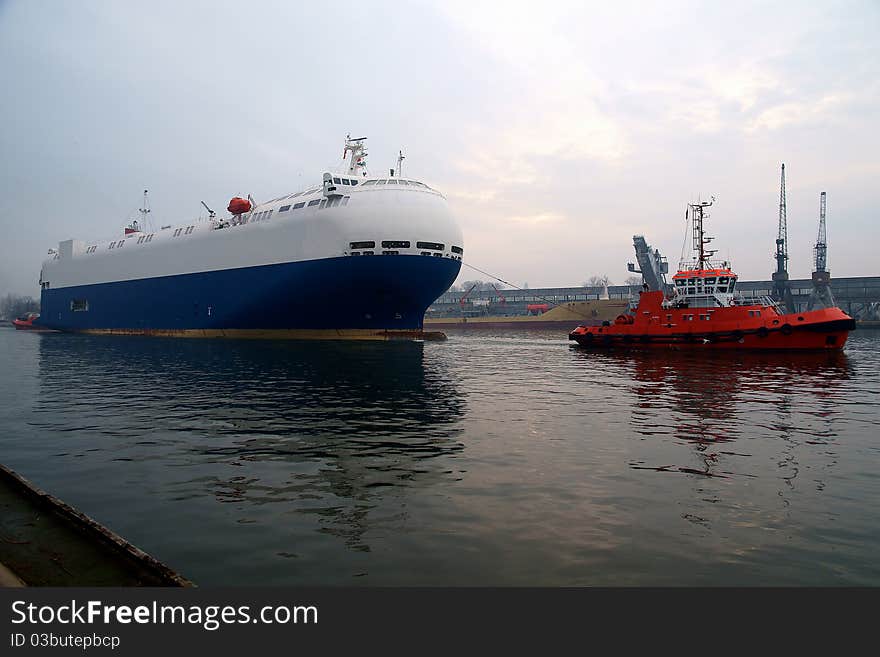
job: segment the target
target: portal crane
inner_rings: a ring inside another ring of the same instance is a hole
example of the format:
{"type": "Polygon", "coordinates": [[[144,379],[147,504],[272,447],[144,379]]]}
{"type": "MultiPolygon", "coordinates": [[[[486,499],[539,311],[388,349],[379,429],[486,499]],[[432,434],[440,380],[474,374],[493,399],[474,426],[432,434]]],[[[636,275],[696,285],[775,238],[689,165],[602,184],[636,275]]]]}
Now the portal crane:
{"type": "Polygon", "coordinates": [[[771,277],[774,284],[773,289],[774,298],[785,306],[787,312],[792,313],[797,312],[790,286],[787,264],[789,258],[788,251],[787,228],[787,214],[785,184],[785,166],[783,162],[781,169],[780,197],[779,208],[778,233],[776,241],[776,251],[775,255],[776,265],[776,270],[771,277]]]}
{"type": "Polygon", "coordinates": [[[496,292],[499,298],[499,303],[502,307],[506,305],[506,298],[503,293],[495,284],[492,285],[496,292]]]}
{"type": "Polygon", "coordinates": [[[820,217],[817,241],[814,247],[814,270],[812,274],[812,281],[813,287],[808,304],[808,309],[834,307],[836,304],[830,286],[831,277],[827,267],[826,213],[826,192],[822,191],[820,195],[820,217]]]}
{"type": "Polygon", "coordinates": [[[463,313],[464,310],[465,302],[472,291],[477,287],[477,283],[474,283],[464,294],[459,300],[459,304],[463,313]]]}

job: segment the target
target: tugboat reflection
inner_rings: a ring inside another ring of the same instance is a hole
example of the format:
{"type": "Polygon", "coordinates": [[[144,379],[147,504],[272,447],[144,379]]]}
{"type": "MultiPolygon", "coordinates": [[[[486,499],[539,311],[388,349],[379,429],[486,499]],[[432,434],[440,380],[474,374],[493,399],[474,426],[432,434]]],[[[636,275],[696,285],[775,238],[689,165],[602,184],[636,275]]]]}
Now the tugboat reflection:
{"type": "Polygon", "coordinates": [[[107,461],[127,461],[124,467],[108,463],[108,478],[148,481],[165,503],[204,504],[206,496],[233,507],[237,523],[279,523],[285,513],[288,533],[299,523],[301,531],[315,530],[343,538],[349,549],[370,550],[364,535],[372,527],[398,523],[405,517],[407,488],[427,486],[454,477],[448,461],[464,448],[457,439],[465,406],[441,361],[426,363],[423,343],[210,341],[52,335],[41,341],[39,410],[66,412],[63,424],[93,431],[88,444],[73,430],[68,441],[70,451],[92,452],[103,449],[113,454],[107,461]],[[93,440],[98,426],[101,440],[93,440]]]}
{"type": "Polygon", "coordinates": [[[667,436],[694,446],[694,463],[689,465],[652,464],[639,460],[632,462],[631,468],[681,472],[712,477],[750,476],[731,465],[721,465],[724,457],[750,456],[744,449],[761,448],[760,444],[739,442],[735,452],[732,442],[742,439],[782,440],[779,467],[785,471],[781,476],[790,485],[798,470],[796,447],[801,444],[832,445],[835,435],[831,425],[838,412],[835,405],[835,389],[852,376],[851,366],[844,352],[816,353],[694,353],[676,351],[658,352],[644,353],[607,352],[580,357],[600,360],[632,383],[630,389],[636,400],[631,415],[631,426],[636,435],[649,439],[667,436]],[[798,414],[803,420],[792,420],[795,400],[802,410],[798,414]]]}

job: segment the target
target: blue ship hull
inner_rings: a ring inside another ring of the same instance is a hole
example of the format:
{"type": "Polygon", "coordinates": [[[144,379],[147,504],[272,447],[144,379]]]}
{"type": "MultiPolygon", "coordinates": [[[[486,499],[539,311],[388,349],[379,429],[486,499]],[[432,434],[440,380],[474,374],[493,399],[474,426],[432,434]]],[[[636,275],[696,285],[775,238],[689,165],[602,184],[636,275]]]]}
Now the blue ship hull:
{"type": "Polygon", "coordinates": [[[448,258],[409,255],[340,257],[261,266],[42,290],[40,324],[47,328],[65,331],[165,332],[246,330],[331,330],[364,329],[402,331],[421,330],[425,311],[454,281],[461,267],[461,262],[448,258]]]}

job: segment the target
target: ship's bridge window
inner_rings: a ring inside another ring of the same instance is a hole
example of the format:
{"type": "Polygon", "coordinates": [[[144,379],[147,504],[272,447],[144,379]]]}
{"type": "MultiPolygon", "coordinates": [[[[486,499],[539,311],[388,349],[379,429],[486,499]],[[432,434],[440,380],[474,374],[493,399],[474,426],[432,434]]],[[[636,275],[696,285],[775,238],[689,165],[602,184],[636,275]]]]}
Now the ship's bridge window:
{"type": "Polygon", "coordinates": [[[731,277],[730,280],[729,288],[729,292],[733,292],[734,291],[737,280],[735,277],[731,277]]]}
{"type": "Polygon", "coordinates": [[[355,250],[353,249],[375,248],[375,241],[359,241],[357,242],[350,242],[350,249],[355,250]]]}
{"type": "Polygon", "coordinates": [[[349,182],[351,182],[351,186],[356,186],[358,185],[358,181],[355,179],[354,179],[349,182]]]}
{"type": "Polygon", "coordinates": [[[711,284],[715,284],[716,280],[715,277],[708,277],[704,279],[705,284],[709,285],[711,284]]]}
{"type": "MultiPolygon", "coordinates": [[[[386,240],[382,242],[382,248],[410,248],[410,242],[408,241],[397,240],[397,241],[386,240]]],[[[426,247],[418,247],[421,248],[428,248],[426,247]]]]}
{"type": "Polygon", "coordinates": [[[680,287],[684,287],[686,284],[686,280],[682,279],[676,279],[675,282],[676,286],[680,287]]]}
{"type": "Polygon", "coordinates": [[[376,180],[368,180],[363,183],[363,186],[368,186],[377,184],[378,181],[376,180]]]}
{"type": "Polygon", "coordinates": [[[305,206],[305,202],[301,202],[297,203],[293,206],[293,210],[295,210],[303,208],[305,206]]]}
{"type": "Polygon", "coordinates": [[[289,205],[284,205],[279,208],[279,213],[288,211],[289,210],[291,206],[289,205]]]}
{"type": "Polygon", "coordinates": [[[398,184],[398,181],[396,180],[389,179],[387,182],[387,184],[394,184],[394,185],[398,184]]]}
{"type": "Polygon", "coordinates": [[[718,283],[721,284],[727,284],[729,279],[727,278],[729,277],[719,277],[718,279],[718,283]]]}
{"type": "Polygon", "coordinates": [[[463,254],[463,248],[458,246],[452,246],[450,250],[454,253],[461,254],[463,254]]]}
{"type": "Polygon", "coordinates": [[[317,199],[315,200],[313,200],[308,203],[308,207],[312,207],[317,205],[320,204],[321,201],[317,199]]]}
{"type": "Polygon", "coordinates": [[[697,283],[697,279],[695,277],[693,278],[689,278],[688,280],[688,284],[690,285],[694,285],[697,283]]]}
{"type": "Polygon", "coordinates": [[[351,181],[343,178],[341,181],[343,185],[350,185],[351,183],[351,181]]]}
{"type": "Polygon", "coordinates": [[[419,241],[417,244],[417,248],[422,249],[428,249],[441,251],[445,249],[445,245],[441,243],[423,242],[419,241]]]}
{"type": "Polygon", "coordinates": [[[340,178],[336,177],[332,179],[335,184],[340,184],[341,182],[340,178]]]}
{"type": "Polygon", "coordinates": [[[387,179],[380,179],[382,180],[377,180],[376,183],[378,185],[384,185],[387,183],[387,179]]]}

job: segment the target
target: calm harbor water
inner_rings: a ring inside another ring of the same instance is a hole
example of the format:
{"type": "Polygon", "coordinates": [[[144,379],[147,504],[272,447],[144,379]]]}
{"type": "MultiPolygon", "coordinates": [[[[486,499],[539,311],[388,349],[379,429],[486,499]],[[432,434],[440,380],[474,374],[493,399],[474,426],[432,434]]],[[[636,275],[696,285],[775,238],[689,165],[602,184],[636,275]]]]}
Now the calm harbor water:
{"type": "Polygon", "coordinates": [[[565,332],[451,333],[445,343],[261,342],[29,334],[0,328],[0,460],[201,584],[344,585],[880,585],[880,331],[856,331],[842,354],[780,355],[587,352],[567,342],[565,332]]]}

